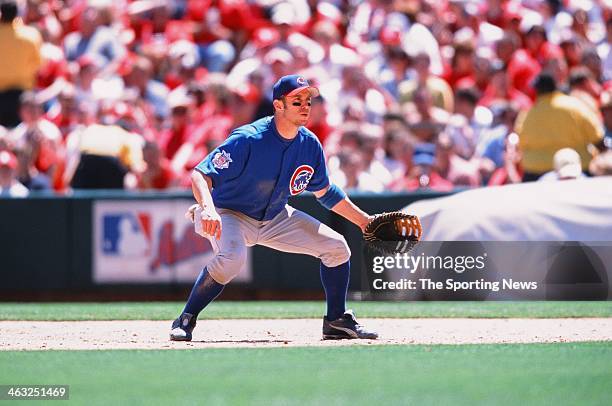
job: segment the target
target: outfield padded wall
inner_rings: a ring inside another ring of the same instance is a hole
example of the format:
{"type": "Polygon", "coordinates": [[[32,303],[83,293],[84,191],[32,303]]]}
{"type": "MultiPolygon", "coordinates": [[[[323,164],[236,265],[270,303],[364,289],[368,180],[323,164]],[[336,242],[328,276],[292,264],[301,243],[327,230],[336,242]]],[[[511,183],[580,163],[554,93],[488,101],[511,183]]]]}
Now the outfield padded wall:
{"type": "MultiPolygon", "coordinates": [[[[93,234],[92,229],[92,212],[94,202],[98,200],[124,200],[128,201],[151,200],[162,201],[192,198],[189,192],[155,192],[139,193],[119,191],[93,191],[89,192],[78,192],[70,196],[35,195],[26,199],[0,199],[0,246],[2,251],[0,292],[54,292],[77,293],[95,288],[92,277],[93,234]]],[[[253,278],[247,287],[270,290],[320,290],[320,285],[318,260],[307,256],[282,253],[263,247],[254,247],[251,255],[253,278]],[[292,272],[278,272],[289,268],[292,272]]],[[[290,203],[295,207],[317,218],[345,236],[353,253],[352,262],[351,289],[358,290],[360,286],[361,248],[361,234],[358,228],[318,204],[312,195],[304,195],[292,199],[290,203]]],[[[396,210],[418,200],[446,195],[433,192],[404,194],[355,194],[350,196],[356,204],[371,213],[396,210]]]]}

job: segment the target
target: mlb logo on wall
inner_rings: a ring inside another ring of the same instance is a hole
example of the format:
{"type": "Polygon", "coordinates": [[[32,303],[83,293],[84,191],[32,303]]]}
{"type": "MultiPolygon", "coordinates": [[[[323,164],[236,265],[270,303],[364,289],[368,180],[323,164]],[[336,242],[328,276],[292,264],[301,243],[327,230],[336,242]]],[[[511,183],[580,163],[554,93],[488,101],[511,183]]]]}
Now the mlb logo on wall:
{"type": "MultiPolygon", "coordinates": [[[[93,231],[93,280],[95,284],[116,283],[193,283],[202,269],[215,255],[209,240],[195,233],[193,224],[184,217],[184,211],[193,203],[192,199],[177,199],[171,198],[151,200],[101,200],[94,202],[92,223],[93,231]]],[[[252,276],[248,265],[239,278],[247,283],[252,276]]]]}
{"type": "Polygon", "coordinates": [[[147,255],[151,252],[151,217],[149,213],[139,212],[120,212],[118,213],[108,213],[103,216],[102,221],[103,234],[102,245],[102,251],[105,255],[129,257],[147,255]]]}

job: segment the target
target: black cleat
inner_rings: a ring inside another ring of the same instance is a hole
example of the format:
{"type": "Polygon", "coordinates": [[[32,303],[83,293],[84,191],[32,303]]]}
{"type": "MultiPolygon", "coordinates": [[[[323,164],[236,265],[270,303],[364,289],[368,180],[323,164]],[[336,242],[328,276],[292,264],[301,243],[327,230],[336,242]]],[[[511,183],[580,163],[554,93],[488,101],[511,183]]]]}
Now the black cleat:
{"type": "Polygon", "coordinates": [[[365,328],[358,323],[352,310],[347,310],[341,317],[330,322],[325,316],[323,322],[323,340],[334,339],[377,339],[379,335],[375,332],[366,330],[365,328]]]}
{"type": "Polygon", "coordinates": [[[192,341],[192,332],[196,325],[196,318],[192,314],[186,313],[182,313],[172,324],[172,329],[170,333],[170,340],[175,341],[192,341]]]}

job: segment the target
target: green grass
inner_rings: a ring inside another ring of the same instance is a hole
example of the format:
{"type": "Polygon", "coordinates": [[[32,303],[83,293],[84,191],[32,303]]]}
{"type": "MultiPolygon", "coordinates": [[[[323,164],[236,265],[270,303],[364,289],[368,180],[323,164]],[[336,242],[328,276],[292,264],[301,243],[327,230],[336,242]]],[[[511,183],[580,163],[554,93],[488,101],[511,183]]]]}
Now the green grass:
{"type": "MultiPolygon", "coordinates": [[[[419,318],[423,317],[446,318],[468,317],[473,318],[523,318],[612,317],[612,301],[602,302],[583,302],[353,302],[349,304],[356,312],[359,317],[419,318]]],[[[112,303],[0,303],[0,320],[172,320],[183,308],[183,302],[114,302],[112,303]]],[[[213,303],[200,315],[199,319],[299,318],[320,318],[325,310],[324,301],[312,302],[265,301],[243,302],[219,301],[213,303]]]]}
{"type": "Polygon", "coordinates": [[[421,346],[352,346],[331,348],[219,349],[174,351],[84,351],[0,352],[0,381],[4,384],[70,384],[70,404],[84,405],[137,404],[199,404],[312,405],[357,404],[469,405],[609,405],[612,401],[612,342],[593,343],[505,345],[421,346]]]}

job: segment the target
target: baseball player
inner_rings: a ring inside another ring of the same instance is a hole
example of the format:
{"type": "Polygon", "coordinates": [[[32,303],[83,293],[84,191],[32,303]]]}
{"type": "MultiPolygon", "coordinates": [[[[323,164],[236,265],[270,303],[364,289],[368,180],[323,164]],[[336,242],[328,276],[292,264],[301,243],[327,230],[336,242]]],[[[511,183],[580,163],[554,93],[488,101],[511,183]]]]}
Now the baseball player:
{"type": "Polygon", "coordinates": [[[350,269],[350,251],[344,237],[316,219],[288,205],[288,198],[308,190],[312,192],[323,206],[344,217],[364,230],[371,217],[353,204],[342,190],[329,182],[323,149],[316,136],[304,127],[309,119],[312,97],[319,96],[319,91],[299,75],[288,75],[279,79],[273,87],[273,99],[274,115],[235,129],[227,139],[196,166],[191,176],[193,192],[199,206],[194,220],[211,242],[216,255],[198,276],[182,313],[172,324],[170,340],[190,342],[198,314],[221,293],[224,288],[238,273],[244,264],[247,246],[262,245],[286,252],[313,255],[321,260],[320,273],[326,296],[327,313],[323,320],[323,339],[376,339],[378,335],[358,324],[353,312],[345,308],[350,269]]]}

